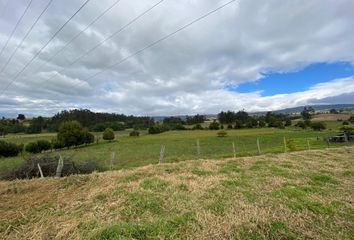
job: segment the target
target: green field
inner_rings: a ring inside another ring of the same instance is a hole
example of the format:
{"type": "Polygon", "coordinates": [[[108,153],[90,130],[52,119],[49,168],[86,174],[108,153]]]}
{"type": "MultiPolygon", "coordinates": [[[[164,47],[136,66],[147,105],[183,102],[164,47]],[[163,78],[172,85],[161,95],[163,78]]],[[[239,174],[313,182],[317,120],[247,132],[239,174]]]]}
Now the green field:
{"type": "MultiPolygon", "coordinates": [[[[317,132],[309,130],[279,129],[265,128],[261,129],[228,130],[228,137],[217,137],[217,131],[202,130],[196,131],[171,131],[156,135],[149,135],[145,132],[139,137],[128,137],[129,131],[116,132],[116,140],[111,142],[106,142],[102,140],[97,144],[73,149],[57,151],[49,154],[59,154],[72,157],[74,161],[91,160],[97,160],[103,168],[107,170],[113,150],[117,156],[114,162],[114,169],[129,168],[158,163],[159,159],[161,145],[165,146],[164,162],[174,162],[199,158],[204,159],[217,159],[233,157],[233,148],[232,143],[234,142],[237,156],[249,156],[258,154],[257,143],[257,138],[259,138],[261,153],[273,153],[284,152],[284,138],[291,139],[294,150],[301,150],[308,149],[307,139],[311,149],[324,148],[328,146],[322,138],[335,134],[335,131],[325,131],[317,132]],[[199,139],[200,145],[200,155],[197,157],[197,139],[199,139]]],[[[49,134],[26,135],[8,135],[5,140],[18,143],[27,143],[39,139],[52,139],[56,134],[49,134]]],[[[23,157],[17,157],[0,159],[0,175],[4,175],[8,170],[17,166],[23,161],[23,157]]]]}
{"type": "MultiPolygon", "coordinates": [[[[354,189],[353,146],[336,148],[246,157],[224,160],[204,160],[152,165],[138,168],[85,175],[75,175],[67,177],[11,181],[0,181],[0,239],[8,240],[21,239],[73,239],[77,240],[152,239],[229,239],[235,240],[252,239],[256,240],[277,239],[291,240],[302,239],[347,240],[354,238],[354,208],[353,203],[354,189]]],[[[173,140],[183,133],[168,133],[163,135],[147,137],[148,140],[163,138],[173,146],[173,140]]],[[[210,137],[209,132],[200,132],[199,137],[210,137]]],[[[129,140],[140,144],[145,143],[144,138],[140,140],[129,140]]],[[[220,141],[227,144],[228,140],[212,140],[213,144],[220,141]]]]}

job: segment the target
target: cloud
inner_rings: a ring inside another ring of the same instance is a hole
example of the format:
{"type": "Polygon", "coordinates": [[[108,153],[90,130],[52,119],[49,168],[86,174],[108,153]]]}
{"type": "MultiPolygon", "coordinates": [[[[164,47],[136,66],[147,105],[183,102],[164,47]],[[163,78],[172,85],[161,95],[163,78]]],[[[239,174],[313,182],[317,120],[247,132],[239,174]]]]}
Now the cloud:
{"type": "MultiPolygon", "coordinates": [[[[221,0],[172,1],[168,0],[74,65],[68,67],[69,63],[119,29],[140,13],[154,4],[157,1],[129,1],[123,0],[87,31],[86,31],[63,52],[50,62],[46,61],[114,1],[110,0],[104,3],[92,1],[73,19],[39,57],[4,94],[0,99],[0,113],[19,112],[38,114],[51,114],[65,108],[86,107],[94,110],[143,115],[156,115],[202,113],[213,113],[227,109],[238,110],[243,108],[251,111],[279,109],[311,103],[325,103],[348,99],[342,96],[352,96],[353,78],[339,79],[316,85],[303,92],[262,97],[261,92],[243,94],[227,90],[226,86],[235,85],[252,81],[261,81],[264,73],[297,71],[313,63],[345,61],[354,64],[352,21],[354,23],[354,16],[350,10],[354,8],[354,1],[344,0],[339,2],[314,0],[306,1],[254,1],[240,0],[185,30],[164,42],[111,69],[107,67],[225,2],[221,0]],[[87,78],[100,70],[108,70],[93,78],[87,78]]],[[[4,73],[0,74],[0,88],[3,88],[35,53],[82,3],[65,0],[54,2],[33,31],[4,73]]],[[[0,58],[1,64],[5,61],[30,25],[47,3],[35,3],[5,52],[0,58]]],[[[8,13],[0,20],[0,47],[4,42],[25,4],[15,1],[10,4],[10,9],[16,9],[12,15],[8,13]]]]}

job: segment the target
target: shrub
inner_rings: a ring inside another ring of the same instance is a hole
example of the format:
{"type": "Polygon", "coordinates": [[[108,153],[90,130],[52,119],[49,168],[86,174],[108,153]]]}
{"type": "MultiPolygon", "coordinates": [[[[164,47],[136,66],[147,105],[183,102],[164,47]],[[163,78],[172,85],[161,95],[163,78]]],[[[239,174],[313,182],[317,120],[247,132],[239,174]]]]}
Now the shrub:
{"type": "Polygon", "coordinates": [[[106,128],[103,133],[103,138],[104,140],[108,140],[110,141],[114,139],[115,137],[113,130],[110,128],[106,128]]]}
{"type": "Polygon", "coordinates": [[[292,124],[292,123],[290,119],[286,119],[285,124],[285,126],[291,126],[292,124]]]}
{"type": "Polygon", "coordinates": [[[349,122],[347,121],[343,121],[342,125],[349,125],[349,122]]]}
{"type": "Polygon", "coordinates": [[[155,124],[157,125],[149,127],[148,132],[150,134],[157,134],[170,130],[164,125],[155,124]]]}
{"type": "Polygon", "coordinates": [[[39,153],[41,152],[39,147],[37,143],[38,142],[31,142],[27,144],[25,148],[26,151],[30,153],[39,153]]]}
{"type": "Polygon", "coordinates": [[[228,124],[227,129],[232,129],[234,127],[230,124],[228,124]]]}
{"type": "Polygon", "coordinates": [[[130,132],[129,136],[133,136],[138,137],[140,134],[140,132],[135,130],[131,132],[130,132]]]}
{"type": "Polygon", "coordinates": [[[297,127],[301,127],[299,128],[305,129],[307,127],[305,123],[302,121],[298,121],[295,125],[297,127]]]}
{"type": "Polygon", "coordinates": [[[320,131],[326,129],[326,127],[324,123],[322,122],[314,122],[312,123],[311,124],[311,128],[316,131],[320,131]]]}
{"type": "Polygon", "coordinates": [[[227,132],[223,130],[219,131],[217,133],[218,138],[219,137],[223,137],[227,136],[227,132]]]}
{"type": "Polygon", "coordinates": [[[54,149],[61,149],[65,147],[65,144],[57,139],[53,139],[52,141],[52,145],[54,149]]]}
{"type": "Polygon", "coordinates": [[[39,140],[38,139],[37,144],[39,148],[40,152],[49,150],[50,148],[51,150],[51,143],[49,141],[45,140],[39,140]]]}
{"type": "Polygon", "coordinates": [[[18,145],[13,143],[11,143],[4,141],[0,140],[0,157],[8,157],[17,156],[23,149],[23,144],[18,145]]]}
{"type": "Polygon", "coordinates": [[[94,135],[87,131],[88,130],[83,130],[82,134],[83,136],[83,142],[84,144],[88,144],[93,143],[95,139],[94,135]]]}
{"type": "Polygon", "coordinates": [[[203,126],[202,128],[201,124],[196,124],[195,127],[194,125],[192,129],[195,130],[203,130],[203,126]]]}
{"type": "Polygon", "coordinates": [[[65,121],[67,122],[63,122],[59,127],[59,130],[57,136],[58,141],[62,143],[65,147],[77,146],[83,143],[83,129],[81,125],[78,121],[65,121]]]}
{"type": "MultiPolygon", "coordinates": [[[[59,156],[55,156],[45,155],[47,156],[36,157],[34,156],[26,158],[22,164],[9,172],[4,178],[8,180],[21,179],[27,179],[39,177],[39,173],[37,165],[38,164],[40,165],[44,176],[55,176],[59,158],[59,156]]],[[[67,158],[68,159],[64,159],[64,166],[62,170],[62,176],[68,176],[74,174],[86,174],[91,173],[94,171],[101,170],[96,161],[90,160],[77,163],[67,158]]]]}
{"type": "Polygon", "coordinates": [[[354,125],[345,125],[341,127],[340,130],[345,131],[354,131],[354,125]]]}

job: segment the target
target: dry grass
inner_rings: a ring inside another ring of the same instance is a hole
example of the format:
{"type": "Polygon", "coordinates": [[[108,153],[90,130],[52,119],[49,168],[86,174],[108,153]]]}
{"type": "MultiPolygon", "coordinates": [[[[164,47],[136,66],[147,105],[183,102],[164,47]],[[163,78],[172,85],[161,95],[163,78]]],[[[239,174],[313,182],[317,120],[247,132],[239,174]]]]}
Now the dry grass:
{"type": "Polygon", "coordinates": [[[135,169],[68,177],[59,179],[50,178],[8,182],[0,182],[0,239],[353,239],[354,205],[354,188],[353,147],[275,154],[224,160],[196,160],[170,164],[152,165],[135,169]]]}

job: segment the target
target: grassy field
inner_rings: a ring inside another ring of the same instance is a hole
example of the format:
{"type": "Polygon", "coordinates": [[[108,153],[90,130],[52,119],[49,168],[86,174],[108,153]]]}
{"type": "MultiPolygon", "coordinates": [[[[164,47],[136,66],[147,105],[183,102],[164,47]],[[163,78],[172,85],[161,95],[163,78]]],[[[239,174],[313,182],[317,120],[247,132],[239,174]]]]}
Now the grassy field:
{"type": "MultiPolygon", "coordinates": [[[[174,162],[199,158],[210,158],[217,159],[233,157],[233,148],[232,143],[234,142],[237,156],[249,156],[258,154],[257,143],[257,138],[259,138],[261,153],[273,153],[284,152],[284,137],[291,140],[294,150],[301,150],[308,149],[307,141],[308,139],[311,149],[328,147],[326,142],[321,138],[335,134],[331,131],[324,131],[320,132],[285,129],[277,129],[265,128],[262,129],[228,130],[228,137],[217,137],[217,131],[199,130],[201,131],[173,131],[155,135],[144,135],[140,137],[128,137],[128,131],[118,132],[116,141],[108,142],[102,141],[98,144],[93,144],[89,146],[55,152],[51,154],[56,154],[60,153],[64,156],[69,156],[76,161],[81,161],[91,159],[98,161],[103,169],[108,169],[113,150],[116,154],[116,158],[114,162],[114,169],[128,168],[142,166],[154,163],[158,163],[159,159],[161,145],[165,145],[165,162],[174,162]],[[199,139],[200,145],[200,154],[198,158],[197,153],[196,140],[199,139]]],[[[50,139],[56,135],[50,134],[41,134],[39,135],[18,135],[6,137],[8,141],[17,142],[26,142],[33,141],[37,139],[50,139]]],[[[9,170],[17,166],[23,161],[23,157],[17,157],[0,159],[0,176],[2,176],[9,170]]]]}
{"type": "MultiPolygon", "coordinates": [[[[353,147],[338,148],[295,152],[219,160],[197,160],[168,164],[152,165],[133,169],[73,176],[58,179],[52,178],[11,181],[13,182],[0,181],[0,239],[85,239],[98,240],[121,239],[354,239],[354,233],[354,167],[353,163],[354,155],[353,147]]],[[[172,134],[168,134],[164,139],[175,138],[172,134]]]]}
{"type": "MultiPolygon", "coordinates": [[[[233,148],[232,143],[234,142],[237,156],[249,156],[258,154],[257,143],[257,138],[259,138],[261,153],[275,153],[284,152],[284,137],[292,142],[294,150],[301,150],[308,149],[307,140],[309,141],[310,148],[314,149],[327,147],[326,142],[321,138],[333,135],[333,131],[324,131],[320,132],[285,129],[277,129],[265,128],[262,129],[228,130],[228,137],[217,137],[217,131],[199,130],[201,131],[173,131],[155,135],[144,135],[140,137],[128,137],[128,131],[118,132],[116,141],[108,142],[102,141],[98,144],[93,144],[89,146],[55,152],[50,154],[56,154],[60,153],[64,156],[69,156],[76,161],[81,161],[91,159],[98,161],[103,169],[107,169],[111,158],[112,152],[116,152],[116,158],[114,162],[114,169],[128,168],[142,166],[149,164],[158,163],[159,159],[161,145],[165,146],[164,162],[175,162],[199,158],[210,158],[217,159],[233,157],[233,148]],[[196,140],[199,139],[200,145],[200,154],[198,158],[197,153],[196,140]]],[[[23,161],[23,157],[17,157],[0,159],[0,176],[2,176],[10,169],[14,168],[23,161]]],[[[20,142],[24,142],[33,141],[37,139],[50,139],[56,135],[50,134],[41,134],[39,135],[23,135],[9,136],[7,141],[20,142]]]]}

